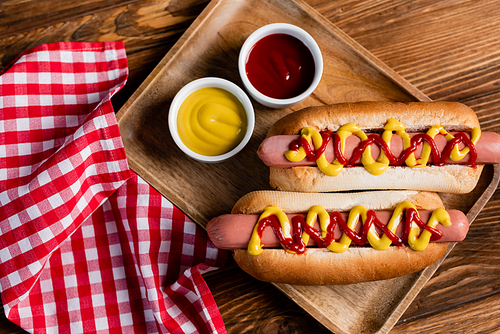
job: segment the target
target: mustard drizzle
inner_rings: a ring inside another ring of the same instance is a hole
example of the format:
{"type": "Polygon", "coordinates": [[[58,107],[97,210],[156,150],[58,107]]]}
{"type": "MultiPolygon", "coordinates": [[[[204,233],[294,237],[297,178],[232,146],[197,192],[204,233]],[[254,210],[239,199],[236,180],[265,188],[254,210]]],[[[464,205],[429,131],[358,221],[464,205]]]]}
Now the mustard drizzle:
{"type": "MultiPolygon", "coordinates": [[[[258,255],[263,251],[260,237],[258,232],[260,221],[272,215],[276,216],[283,231],[284,238],[291,238],[291,226],[288,217],[281,209],[276,206],[270,206],[265,208],[254,228],[247,250],[250,255],[258,255]]],[[[407,242],[409,246],[414,250],[418,251],[425,250],[430,241],[432,233],[424,229],[420,234],[420,227],[412,220],[407,242]]],[[[307,214],[306,220],[306,224],[312,227],[317,219],[319,221],[321,233],[321,238],[326,238],[328,226],[330,225],[330,216],[322,206],[316,205],[310,208],[307,214]]],[[[393,241],[384,233],[380,237],[373,223],[368,232],[367,239],[370,246],[377,250],[387,250],[391,245],[393,241]]],[[[391,232],[395,233],[399,225],[403,219],[403,215],[407,209],[413,209],[417,211],[417,216],[420,217],[418,211],[412,203],[406,201],[398,204],[393,213],[387,227],[391,232]]],[[[368,209],[361,205],[356,205],[349,213],[347,223],[348,228],[354,231],[359,221],[364,225],[367,220],[368,209]]],[[[445,226],[451,226],[450,216],[446,210],[440,208],[433,211],[427,225],[432,228],[436,228],[438,224],[445,226]]],[[[345,252],[350,246],[352,241],[344,231],[341,237],[338,241],[333,240],[327,247],[330,251],[337,253],[345,252]]],[[[310,237],[306,232],[303,232],[301,238],[306,246],[310,237]]],[[[295,253],[287,249],[282,245],[286,252],[295,253]]]]}
{"type": "MultiPolygon", "coordinates": [[[[386,171],[389,166],[390,162],[382,149],[376,161],[371,154],[371,145],[368,145],[362,154],[361,159],[361,163],[370,174],[375,175],[380,175],[386,171]]],[[[406,130],[404,125],[396,119],[390,118],[384,127],[384,130],[381,136],[383,140],[389,148],[393,133],[402,138],[403,142],[403,146],[405,150],[411,146],[411,139],[406,130]]],[[[341,141],[341,153],[345,154],[345,144],[347,137],[354,135],[358,137],[363,141],[367,140],[368,136],[354,123],[348,123],[339,128],[337,132],[341,141]]],[[[331,164],[327,160],[324,151],[316,161],[317,167],[325,174],[331,176],[337,176],[342,170],[344,166],[337,158],[331,164]]],[[[418,160],[412,152],[404,163],[409,167],[414,168],[423,167],[427,165],[431,152],[431,146],[424,142],[421,156],[418,160]]],[[[301,132],[301,136],[306,139],[309,144],[312,142],[316,150],[321,147],[323,140],[320,133],[316,130],[310,127],[305,127],[301,132]]],[[[449,133],[440,125],[432,125],[426,133],[433,139],[439,134],[443,134],[448,141],[453,140],[454,136],[449,133]]],[[[306,158],[306,152],[301,145],[298,151],[294,150],[287,150],[284,155],[289,161],[298,162],[306,158]]],[[[449,158],[454,161],[458,161],[464,158],[470,151],[469,147],[464,147],[461,151],[458,144],[455,144],[450,154],[449,158]]],[[[481,135],[481,129],[474,127],[471,133],[471,142],[476,145],[481,135]]]]}

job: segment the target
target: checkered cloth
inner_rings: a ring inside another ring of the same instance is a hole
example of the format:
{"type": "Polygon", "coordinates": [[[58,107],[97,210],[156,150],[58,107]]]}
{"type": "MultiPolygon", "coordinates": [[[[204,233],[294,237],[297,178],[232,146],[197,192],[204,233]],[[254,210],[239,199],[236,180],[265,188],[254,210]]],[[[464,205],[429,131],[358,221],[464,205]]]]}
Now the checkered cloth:
{"type": "Polygon", "coordinates": [[[128,72],[125,50],[122,42],[102,43],[58,43],[39,46],[20,55],[0,76],[0,290],[6,317],[27,331],[41,333],[226,333],[223,321],[212,296],[201,274],[224,264],[226,253],[215,248],[201,229],[133,172],[129,169],[110,97],[126,83],[128,72]]]}

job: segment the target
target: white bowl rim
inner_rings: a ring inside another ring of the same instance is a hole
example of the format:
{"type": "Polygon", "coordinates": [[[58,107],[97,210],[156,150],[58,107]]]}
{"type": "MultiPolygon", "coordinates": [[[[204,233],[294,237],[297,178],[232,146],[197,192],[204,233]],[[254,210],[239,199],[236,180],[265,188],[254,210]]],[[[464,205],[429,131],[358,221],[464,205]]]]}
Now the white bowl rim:
{"type": "Polygon", "coordinates": [[[261,27],[254,31],[245,41],[240,51],[238,59],[238,68],[241,79],[245,87],[253,97],[268,104],[279,106],[293,105],[307,98],[316,88],[321,80],[323,69],[323,59],[321,51],[318,45],[312,36],[305,30],[297,26],[287,23],[272,23],[261,27]],[[268,35],[276,33],[281,33],[288,34],[301,40],[309,49],[315,61],[315,74],[312,83],[304,92],[297,96],[286,99],[279,99],[270,97],[263,94],[254,87],[250,82],[246,74],[245,67],[247,57],[249,52],[257,41],[268,35]]]}
{"type": "Polygon", "coordinates": [[[253,133],[255,124],[255,117],[253,105],[247,95],[239,86],[228,80],[215,77],[204,77],[191,81],[180,89],[175,96],[170,105],[168,118],[169,128],[172,137],[177,146],[187,155],[196,160],[203,162],[220,162],[228,159],[235,155],[243,149],[249,141],[253,133]],[[233,94],[242,104],[245,110],[247,117],[247,129],[244,137],[238,145],[233,149],[221,155],[211,156],[204,155],[194,152],[185,145],[180,138],[177,128],[177,118],[179,107],[188,95],[197,90],[208,87],[221,88],[233,94]]]}

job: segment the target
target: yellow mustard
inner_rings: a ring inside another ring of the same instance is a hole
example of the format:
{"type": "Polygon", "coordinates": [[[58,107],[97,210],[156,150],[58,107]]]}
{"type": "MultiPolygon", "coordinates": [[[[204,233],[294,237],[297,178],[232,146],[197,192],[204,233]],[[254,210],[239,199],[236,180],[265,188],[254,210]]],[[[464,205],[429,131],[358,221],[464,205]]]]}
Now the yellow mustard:
{"type": "MultiPolygon", "coordinates": [[[[287,216],[281,209],[276,206],[270,206],[265,208],[264,212],[260,215],[259,221],[272,215],[277,216],[283,231],[283,235],[287,238],[291,238],[291,228],[290,223],[287,216]]],[[[259,255],[262,251],[262,246],[260,237],[258,233],[258,222],[254,227],[254,229],[247,250],[250,255],[259,255]]]]}
{"type": "Polygon", "coordinates": [[[180,138],[187,147],[198,154],[209,156],[214,156],[226,153],[233,149],[241,142],[245,135],[247,127],[247,119],[244,107],[238,99],[232,94],[224,89],[209,87],[200,89],[192,93],[184,100],[179,109],[177,120],[177,126],[180,138]]]}
{"type": "MultiPolygon", "coordinates": [[[[380,175],[388,169],[390,163],[383,150],[376,160],[372,158],[370,145],[368,145],[362,154],[361,158],[361,162],[367,171],[373,175],[380,175]]],[[[390,149],[390,144],[393,133],[402,138],[405,150],[411,146],[411,139],[402,123],[395,119],[388,119],[382,134],[382,138],[390,149]]],[[[340,138],[341,144],[341,150],[344,155],[346,138],[353,134],[358,137],[363,141],[367,140],[368,136],[354,123],[348,123],[339,128],[337,132],[340,138]]],[[[331,176],[336,176],[340,173],[344,166],[336,159],[331,164],[327,161],[324,151],[316,161],[317,167],[325,174],[331,176]]],[[[409,155],[405,163],[408,167],[415,168],[426,166],[431,153],[431,147],[425,142],[420,159],[416,159],[413,153],[409,155]]],[[[311,143],[311,140],[316,149],[321,147],[323,140],[320,133],[311,127],[307,127],[301,130],[301,136],[311,143]]],[[[438,133],[444,135],[448,141],[455,138],[440,125],[432,125],[427,132],[427,133],[433,140],[438,133]]],[[[299,151],[289,150],[285,152],[285,156],[289,161],[296,162],[302,161],[306,156],[305,150],[300,146],[299,151]]],[[[460,151],[457,143],[451,152],[450,157],[453,161],[458,161],[464,158],[470,150],[467,146],[460,151]]],[[[476,145],[481,135],[481,129],[474,127],[471,133],[471,142],[476,145]]]]}
{"type": "MultiPolygon", "coordinates": [[[[279,208],[275,206],[268,206],[263,212],[254,228],[247,250],[250,255],[259,255],[262,251],[262,247],[261,240],[258,233],[259,224],[261,220],[272,215],[276,216],[283,230],[283,234],[285,238],[291,238],[291,228],[289,220],[286,214],[279,208]]],[[[421,233],[419,226],[413,221],[411,225],[407,243],[414,250],[418,251],[425,250],[430,241],[432,234],[424,229],[421,233]]],[[[322,238],[327,237],[327,230],[330,223],[330,216],[322,206],[316,205],[309,209],[305,223],[312,227],[317,219],[319,222],[322,238]]],[[[417,210],[413,204],[405,200],[397,205],[386,227],[394,234],[403,220],[403,215],[407,209],[412,209],[417,210]]],[[[376,250],[385,250],[389,248],[392,243],[391,239],[385,234],[380,237],[377,232],[375,225],[372,225],[368,231],[367,239],[369,244],[376,250]]],[[[348,216],[347,225],[349,229],[355,230],[356,226],[360,220],[363,225],[367,220],[368,209],[360,204],[351,209],[348,216]]],[[[446,227],[451,225],[450,217],[447,211],[443,209],[435,209],[426,225],[435,229],[439,223],[446,227]]],[[[337,253],[341,253],[347,250],[350,246],[352,241],[346,233],[343,233],[339,241],[334,241],[326,247],[331,251],[337,253]]],[[[303,232],[302,239],[306,246],[310,236],[303,232]]],[[[286,250],[292,254],[293,251],[286,250]]]]}

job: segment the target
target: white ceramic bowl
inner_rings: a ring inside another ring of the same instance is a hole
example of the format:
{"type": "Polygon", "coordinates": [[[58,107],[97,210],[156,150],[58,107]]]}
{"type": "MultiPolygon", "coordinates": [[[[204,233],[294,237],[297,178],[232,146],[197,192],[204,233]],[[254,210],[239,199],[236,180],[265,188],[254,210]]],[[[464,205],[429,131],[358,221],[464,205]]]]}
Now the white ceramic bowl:
{"type": "Polygon", "coordinates": [[[305,30],[294,25],[283,23],[274,23],[262,27],[253,32],[245,41],[239,53],[238,66],[240,76],[246,89],[250,96],[262,105],[272,108],[285,108],[296,104],[307,98],[316,88],[320,82],[323,70],[323,60],[321,51],[316,42],[305,30]],[[302,41],[306,47],[310,50],[315,62],[315,73],[311,85],[301,94],[292,98],[280,99],[269,97],[258,91],[250,82],[246,73],[246,64],[249,54],[256,42],[271,34],[288,34],[302,41]]]}
{"type": "Polygon", "coordinates": [[[198,161],[210,163],[222,162],[232,157],[242,150],[248,142],[252,136],[255,124],[255,118],[253,106],[249,98],[241,88],[235,84],[227,80],[214,77],[205,77],[191,82],[184,86],[175,96],[171,104],[168,117],[169,129],[173,139],[177,146],[186,154],[190,157],[198,161]],[[178,110],[185,99],[192,93],[200,89],[210,87],[223,89],[234,95],[241,103],[245,110],[247,118],[247,127],[245,135],[241,142],[235,148],[228,152],[220,155],[213,156],[203,155],[195,152],[188,148],[182,141],[178,133],[177,122],[178,110]]]}

